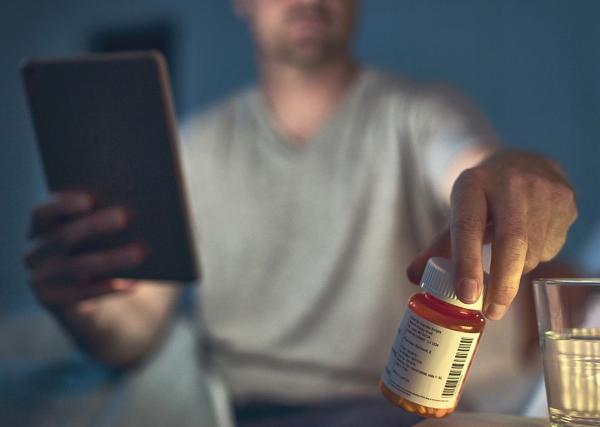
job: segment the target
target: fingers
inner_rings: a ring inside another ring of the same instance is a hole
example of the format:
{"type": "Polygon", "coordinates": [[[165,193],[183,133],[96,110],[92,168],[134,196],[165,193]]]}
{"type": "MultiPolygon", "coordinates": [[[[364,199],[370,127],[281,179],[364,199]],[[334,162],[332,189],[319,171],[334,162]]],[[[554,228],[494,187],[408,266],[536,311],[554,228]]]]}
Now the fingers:
{"type": "Polygon", "coordinates": [[[33,268],[38,265],[45,259],[53,255],[67,255],[72,248],[90,239],[108,234],[112,234],[122,230],[127,226],[129,219],[127,212],[121,208],[115,207],[101,210],[77,220],[75,220],[46,236],[33,241],[30,247],[26,252],[24,257],[26,263],[29,268],[33,268]]]}
{"type": "Polygon", "coordinates": [[[553,193],[553,198],[552,202],[554,213],[551,218],[548,225],[545,242],[540,258],[543,262],[548,261],[557,256],[560,250],[564,245],[566,241],[568,231],[570,227],[576,220],[578,216],[574,193],[571,188],[561,187],[553,193]]]}
{"type": "Polygon", "coordinates": [[[506,181],[506,187],[494,204],[493,210],[494,222],[494,237],[492,243],[492,257],[489,286],[486,293],[486,299],[484,305],[484,313],[489,319],[498,320],[503,317],[508,307],[516,295],[525,266],[528,250],[528,235],[530,231],[528,227],[528,195],[522,191],[522,184],[520,178],[516,176],[506,181]]]}
{"type": "Polygon", "coordinates": [[[524,173],[509,169],[504,173],[503,190],[494,202],[494,234],[491,278],[483,313],[489,318],[495,320],[502,318],[517,293],[522,275],[536,268],[540,262],[548,261],[555,257],[565,243],[568,229],[578,216],[572,189],[566,185],[529,173],[524,173]]]}
{"type": "MultiPolygon", "coordinates": [[[[552,220],[548,227],[543,247],[541,248],[539,257],[540,263],[549,261],[553,259],[557,256],[564,245],[566,243],[568,228],[561,224],[557,224],[552,220]]],[[[531,271],[533,269],[529,269],[527,272],[531,271]]]]}
{"type": "Polygon", "coordinates": [[[139,245],[129,245],[120,248],[97,253],[83,255],[76,258],[54,258],[43,266],[33,271],[30,280],[35,293],[42,304],[49,306],[64,304],[95,297],[104,294],[127,290],[131,281],[125,280],[110,280],[106,278],[113,277],[125,270],[133,268],[141,264],[146,256],[143,250],[139,245]]]}
{"type": "Polygon", "coordinates": [[[532,179],[531,182],[525,183],[524,187],[517,190],[521,193],[529,192],[528,200],[517,200],[513,203],[525,203],[526,207],[526,228],[527,252],[523,269],[523,273],[527,273],[536,268],[541,261],[544,261],[543,256],[547,246],[548,230],[551,218],[552,209],[548,209],[549,192],[550,188],[545,185],[543,181],[532,179]]]}
{"type": "Polygon", "coordinates": [[[87,193],[76,191],[69,191],[67,192],[61,192],[54,194],[48,202],[37,205],[33,210],[30,232],[31,237],[46,233],[62,220],[73,215],[81,214],[89,211],[93,206],[93,198],[87,193]]]}
{"type": "Polygon", "coordinates": [[[52,259],[33,271],[31,275],[31,282],[35,288],[68,284],[87,283],[113,276],[117,276],[119,272],[136,267],[142,263],[145,257],[144,249],[135,243],[120,248],[86,254],[74,258],[62,257],[56,257],[52,259]]]}
{"type": "MultiPolygon", "coordinates": [[[[48,286],[40,288],[36,294],[41,303],[48,307],[53,308],[89,300],[104,295],[126,292],[133,290],[136,282],[131,280],[114,279],[110,279],[87,284],[83,286],[71,286],[67,285],[59,286],[48,286]]],[[[94,305],[90,303],[74,306],[72,308],[84,314],[93,310],[94,305]]]]}
{"type": "Polygon", "coordinates": [[[134,244],[113,249],[75,256],[73,250],[83,243],[93,239],[117,233],[125,229],[130,221],[129,212],[123,208],[117,207],[107,208],[93,212],[93,201],[90,195],[80,192],[69,191],[55,194],[50,201],[36,207],[33,214],[31,234],[34,238],[24,257],[29,268],[31,286],[41,303],[49,307],[89,299],[100,295],[127,290],[125,285],[131,281],[108,279],[126,270],[136,267],[142,263],[146,255],[142,247],[134,244]]]}
{"type": "Polygon", "coordinates": [[[452,258],[455,283],[457,296],[465,303],[474,303],[479,297],[483,288],[483,277],[482,248],[485,238],[488,213],[486,196],[480,181],[474,172],[466,171],[459,177],[453,188],[451,203],[451,223],[450,227],[452,258]]]}

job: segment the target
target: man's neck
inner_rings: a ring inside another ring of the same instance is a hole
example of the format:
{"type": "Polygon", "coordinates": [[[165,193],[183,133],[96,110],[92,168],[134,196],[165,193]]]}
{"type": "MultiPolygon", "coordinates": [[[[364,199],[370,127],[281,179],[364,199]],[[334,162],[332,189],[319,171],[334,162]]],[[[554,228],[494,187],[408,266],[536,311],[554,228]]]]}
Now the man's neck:
{"type": "Polygon", "coordinates": [[[349,58],[345,58],[316,69],[302,69],[288,65],[276,64],[263,64],[261,70],[261,89],[271,111],[274,123],[280,133],[291,143],[301,145],[308,144],[331,115],[352,84],[358,72],[358,66],[349,58]]]}

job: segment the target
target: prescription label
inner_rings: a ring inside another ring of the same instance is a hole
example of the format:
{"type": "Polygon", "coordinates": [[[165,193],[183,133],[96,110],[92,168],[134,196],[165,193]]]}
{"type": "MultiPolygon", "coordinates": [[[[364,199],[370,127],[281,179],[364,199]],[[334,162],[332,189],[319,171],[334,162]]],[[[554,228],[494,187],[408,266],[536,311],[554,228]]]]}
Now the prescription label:
{"type": "Polygon", "coordinates": [[[392,347],[387,365],[382,375],[382,380],[386,386],[396,394],[418,404],[432,408],[454,408],[464,377],[476,348],[480,333],[466,333],[448,329],[433,323],[415,314],[412,310],[407,309],[392,347]]]}

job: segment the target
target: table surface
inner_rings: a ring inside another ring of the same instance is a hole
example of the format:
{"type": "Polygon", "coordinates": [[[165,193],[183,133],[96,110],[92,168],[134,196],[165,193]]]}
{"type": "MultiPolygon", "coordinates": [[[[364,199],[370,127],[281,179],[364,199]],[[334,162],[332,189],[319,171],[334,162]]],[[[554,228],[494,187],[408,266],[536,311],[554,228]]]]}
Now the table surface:
{"type": "Polygon", "coordinates": [[[501,414],[473,413],[457,412],[448,417],[439,420],[429,419],[415,425],[419,427],[549,427],[550,424],[548,420],[540,418],[533,418],[514,416],[501,414]]]}

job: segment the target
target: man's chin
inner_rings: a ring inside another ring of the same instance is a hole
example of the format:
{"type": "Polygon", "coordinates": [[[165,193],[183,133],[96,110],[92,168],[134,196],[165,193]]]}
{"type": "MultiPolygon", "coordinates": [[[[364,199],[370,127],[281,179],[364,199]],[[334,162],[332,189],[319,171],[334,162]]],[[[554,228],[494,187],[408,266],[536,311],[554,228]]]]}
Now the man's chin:
{"type": "Polygon", "coordinates": [[[295,64],[296,66],[308,69],[321,67],[326,65],[339,56],[335,49],[328,48],[320,44],[319,45],[315,44],[306,43],[295,47],[288,52],[287,58],[289,62],[295,64]]]}

